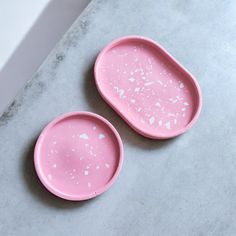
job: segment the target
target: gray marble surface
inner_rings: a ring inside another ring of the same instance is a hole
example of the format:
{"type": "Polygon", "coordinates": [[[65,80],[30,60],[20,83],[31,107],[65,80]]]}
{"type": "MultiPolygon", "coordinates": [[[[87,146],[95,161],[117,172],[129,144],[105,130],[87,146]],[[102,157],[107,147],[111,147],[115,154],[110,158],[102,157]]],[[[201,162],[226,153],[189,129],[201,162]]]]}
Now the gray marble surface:
{"type": "Polygon", "coordinates": [[[162,0],[118,0],[102,1],[94,0],[51,53],[32,79],[0,119],[0,235],[42,235],[46,236],[53,235],[136,235],[236,235],[236,127],[234,123],[236,119],[236,13],[236,2],[232,0],[224,1],[162,0]],[[138,34],[150,37],[160,43],[196,77],[202,89],[203,97],[203,108],[198,122],[189,132],[177,138],[167,141],[153,141],[142,137],[129,128],[101,99],[95,87],[92,69],[97,54],[111,39],[128,34],[138,34]],[[55,197],[46,191],[38,181],[33,166],[33,150],[36,139],[43,127],[55,116],[73,110],[86,110],[99,113],[111,121],[115,126],[123,139],[125,150],[124,166],[116,184],[106,193],[95,199],[84,202],[68,202],[55,197]]]}

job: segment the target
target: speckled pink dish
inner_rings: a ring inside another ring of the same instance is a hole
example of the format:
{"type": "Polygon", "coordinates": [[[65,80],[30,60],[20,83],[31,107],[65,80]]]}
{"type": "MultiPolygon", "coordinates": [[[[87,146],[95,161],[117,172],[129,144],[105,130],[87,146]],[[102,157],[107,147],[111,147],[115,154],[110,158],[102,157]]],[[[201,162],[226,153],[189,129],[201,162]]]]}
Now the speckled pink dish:
{"type": "Polygon", "coordinates": [[[100,116],[89,112],[71,112],[57,118],[47,125],[39,137],[35,147],[34,160],[36,171],[43,185],[52,193],[64,199],[77,201],[78,200],[86,200],[95,197],[108,189],[115,181],[121,169],[123,160],[123,145],[119,135],[113,126],[107,120],[100,116]]]}
{"type": "Polygon", "coordinates": [[[196,121],[199,115],[201,108],[201,94],[199,86],[197,82],[192,75],[158,44],[150,39],[138,36],[129,36],[115,40],[102,50],[98,56],[94,68],[96,84],[101,95],[108,104],[135,130],[139,133],[147,137],[155,139],[166,139],[174,137],[183,133],[189,129],[196,121]]]}

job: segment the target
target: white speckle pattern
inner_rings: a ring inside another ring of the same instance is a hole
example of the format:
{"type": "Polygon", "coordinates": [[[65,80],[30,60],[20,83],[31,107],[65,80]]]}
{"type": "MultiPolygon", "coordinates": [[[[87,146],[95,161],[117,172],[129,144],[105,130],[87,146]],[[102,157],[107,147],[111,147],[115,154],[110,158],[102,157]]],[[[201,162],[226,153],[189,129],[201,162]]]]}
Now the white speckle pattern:
{"type": "Polygon", "coordinates": [[[149,118],[149,123],[152,125],[155,121],[155,116],[154,118],[153,116],[149,118]]]}
{"type": "Polygon", "coordinates": [[[136,127],[141,126],[141,129],[145,129],[151,132],[159,131],[168,133],[186,126],[191,119],[194,106],[193,105],[195,95],[192,91],[192,84],[187,82],[185,73],[181,71],[167,60],[163,60],[155,50],[147,44],[143,44],[137,41],[132,46],[128,45],[115,45],[116,50],[115,54],[108,51],[101,63],[101,69],[105,68],[106,72],[100,77],[101,81],[101,86],[102,92],[109,94],[109,98],[116,102],[117,101],[118,110],[122,110],[122,113],[127,115],[129,123],[134,123],[136,127]],[[111,67],[111,61],[116,61],[111,67]]]}
{"type": "Polygon", "coordinates": [[[99,139],[104,139],[105,138],[105,134],[101,133],[99,135],[99,139]]]}
{"type": "Polygon", "coordinates": [[[77,114],[73,114],[70,118],[65,117],[61,120],[56,121],[58,125],[52,126],[50,132],[47,132],[42,143],[42,153],[41,155],[44,161],[43,165],[41,166],[43,174],[48,182],[60,192],[67,191],[67,193],[71,195],[80,194],[88,195],[93,194],[102,186],[106,185],[112,178],[118,166],[117,158],[119,157],[120,153],[118,149],[114,148],[117,143],[115,134],[108,124],[95,116],[80,113],[77,118],[77,114]]]}
{"type": "Polygon", "coordinates": [[[85,133],[81,134],[80,137],[79,135],[80,139],[88,140],[89,138],[87,134],[85,133]]]}
{"type": "Polygon", "coordinates": [[[130,77],[129,80],[130,82],[134,82],[135,80],[135,78],[134,77],[130,77]]]}
{"type": "Polygon", "coordinates": [[[125,92],[125,90],[123,89],[119,89],[118,87],[114,87],[114,88],[117,92],[118,93],[120,98],[122,98],[125,92]]]}
{"type": "Polygon", "coordinates": [[[170,122],[168,122],[170,121],[166,122],[165,126],[166,126],[167,129],[171,129],[170,122]]]}
{"type": "Polygon", "coordinates": [[[143,85],[148,86],[149,86],[155,83],[153,82],[148,82],[143,85]]]}
{"type": "Polygon", "coordinates": [[[178,102],[178,99],[173,98],[169,98],[169,101],[175,104],[176,103],[178,102]]]}

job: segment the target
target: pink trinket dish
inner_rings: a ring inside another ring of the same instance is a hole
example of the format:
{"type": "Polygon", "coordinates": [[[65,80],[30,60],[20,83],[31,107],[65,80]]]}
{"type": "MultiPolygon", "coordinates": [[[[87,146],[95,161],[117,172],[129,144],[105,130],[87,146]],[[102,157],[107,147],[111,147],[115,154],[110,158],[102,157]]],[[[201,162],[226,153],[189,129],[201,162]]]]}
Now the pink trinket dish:
{"type": "Polygon", "coordinates": [[[123,161],[123,145],[120,136],[113,126],[107,120],[100,116],[89,112],[71,112],[58,117],[46,126],[40,135],[35,146],[34,157],[34,162],[37,174],[40,180],[49,191],[59,197],[69,200],[77,201],[90,199],[99,195],[108,190],[115,181],[121,169],[123,161]]]}
{"type": "Polygon", "coordinates": [[[194,77],[164,49],[158,44],[150,39],[138,36],[128,36],[116,40],[112,42],[101,51],[96,60],[94,70],[96,85],[100,94],[107,103],[136,131],[140,134],[149,138],[156,139],[166,139],[175,137],[187,131],[197,121],[201,108],[202,103],[200,87],[194,77]]]}

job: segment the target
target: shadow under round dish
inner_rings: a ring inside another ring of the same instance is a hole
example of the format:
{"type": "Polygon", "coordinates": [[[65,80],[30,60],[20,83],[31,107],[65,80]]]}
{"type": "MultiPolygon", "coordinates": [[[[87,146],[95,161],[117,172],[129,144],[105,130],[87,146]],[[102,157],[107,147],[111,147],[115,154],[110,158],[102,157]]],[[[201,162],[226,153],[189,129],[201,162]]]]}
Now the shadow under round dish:
{"type": "Polygon", "coordinates": [[[121,169],[123,161],[123,145],[119,135],[113,126],[107,120],[100,116],[89,112],[71,112],[57,118],[47,125],[39,137],[35,147],[34,160],[36,171],[43,185],[52,193],[64,199],[71,200],[86,200],[95,197],[108,189],[113,184],[121,169]]]}
{"type": "Polygon", "coordinates": [[[158,44],[150,39],[138,36],[128,36],[116,40],[112,42],[101,51],[97,58],[94,69],[96,85],[101,95],[108,104],[135,130],[139,133],[147,137],[155,139],[166,139],[174,137],[183,133],[189,129],[196,121],[199,115],[201,108],[201,94],[199,85],[192,75],[158,44]]]}

